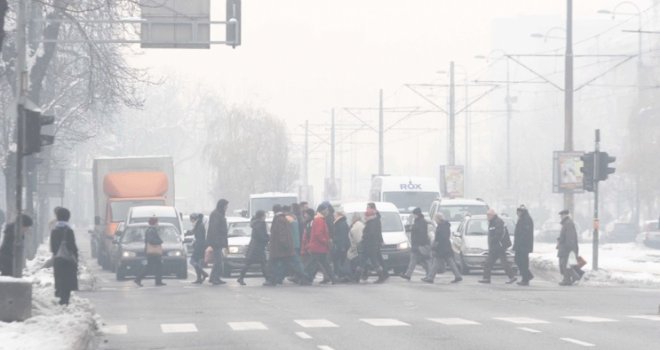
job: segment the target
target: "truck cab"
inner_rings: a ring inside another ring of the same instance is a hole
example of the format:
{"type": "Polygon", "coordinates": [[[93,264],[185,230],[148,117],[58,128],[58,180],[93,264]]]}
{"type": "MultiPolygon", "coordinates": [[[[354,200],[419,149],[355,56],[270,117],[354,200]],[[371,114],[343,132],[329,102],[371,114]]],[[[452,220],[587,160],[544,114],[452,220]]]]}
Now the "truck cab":
{"type": "Polygon", "coordinates": [[[433,178],[423,177],[391,176],[373,176],[370,194],[370,200],[376,202],[389,202],[395,205],[400,213],[402,222],[406,222],[415,207],[419,207],[426,216],[433,201],[440,197],[439,182],[433,178]]]}

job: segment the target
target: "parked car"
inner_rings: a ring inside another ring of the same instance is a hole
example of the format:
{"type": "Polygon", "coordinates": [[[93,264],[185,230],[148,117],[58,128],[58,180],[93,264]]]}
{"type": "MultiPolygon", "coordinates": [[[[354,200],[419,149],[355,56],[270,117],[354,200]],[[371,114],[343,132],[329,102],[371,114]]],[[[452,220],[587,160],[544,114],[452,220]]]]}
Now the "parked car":
{"type": "MultiPolygon", "coordinates": [[[[241,217],[227,217],[228,233],[228,247],[225,252],[223,262],[224,264],[223,277],[230,277],[233,272],[238,272],[243,268],[245,264],[247,248],[251,238],[251,228],[249,219],[241,217]]],[[[254,264],[248,272],[261,272],[261,267],[254,264]]]]}
{"type": "Polygon", "coordinates": [[[626,223],[616,222],[609,225],[606,230],[605,234],[602,240],[608,243],[616,243],[633,242],[639,232],[636,224],[630,223],[626,223]]]}
{"type": "MultiPolygon", "coordinates": [[[[393,270],[396,275],[405,272],[409,263],[410,255],[410,242],[403,225],[399,211],[394,204],[386,202],[376,202],[375,204],[377,209],[381,215],[382,231],[384,243],[381,249],[384,265],[387,270],[393,270]]],[[[363,217],[367,207],[367,202],[353,202],[341,204],[343,209],[349,221],[355,212],[363,217]]]]}
{"type": "Polygon", "coordinates": [[[451,228],[454,233],[455,231],[466,216],[475,215],[486,215],[489,207],[484,201],[476,199],[453,198],[455,199],[439,199],[433,202],[429,210],[429,218],[431,222],[436,213],[442,213],[445,219],[451,223],[451,228]]]}
{"type": "Polygon", "coordinates": [[[660,229],[659,225],[658,220],[645,221],[642,227],[643,232],[638,235],[638,240],[643,244],[648,247],[656,249],[660,249],[660,229]]]}
{"type": "Polygon", "coordinates": [[[535,237],[535,241],[539,242],[550,243],[556,243],[561,231],[561,226],[560,222],[556,221],[547,221],[542,225],[540,230],[536,233],[535,237]]]}
{"type": "MultiPolygon", "coordinates": [[[[145,244],[145,232],[150,226],[144,223],[126,225],[121,234],[115,237],[111,254],[111,263],[116,275],[116,280],[122,280],[128,276],[135,276],[146,263],[145,244]]],[[[173,275],[181,279],[187,279],[187,255],[179,231],[174,225],[167,223],[162,223],[157,226],[158,233],[163,242],[163,275],[173,275]]]]}
{"type": "MultiPolygon", "coordinates": [[[[488,256],[488,228],[489,224],[486,215],[473,215],[465,217],[457,229],[452,235],[452,244],[456,253],[457,264],[463,274],[468,274],[472,270],[483,270],[483,268],[488,256]]],[[[515,223],[510,217],[501,217],[505,223],[513,243],[515,223]]],[[[510,248],[506,253],[510,261],[513,265],[513,253],[510,248]]],[[[499,260],[492,270],[504,270],[499,260]]]]}

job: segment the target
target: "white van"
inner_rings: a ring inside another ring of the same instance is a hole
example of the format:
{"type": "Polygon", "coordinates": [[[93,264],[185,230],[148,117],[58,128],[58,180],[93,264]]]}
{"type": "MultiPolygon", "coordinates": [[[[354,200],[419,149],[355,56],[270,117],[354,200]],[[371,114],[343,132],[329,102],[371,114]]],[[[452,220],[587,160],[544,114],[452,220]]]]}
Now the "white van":
{"type": "Polygon", "coordinates": [[[249,200],[247,216],[249,218],[253,217],[258,210],[262,210],[267,213],[271,211],[274,205],[290,206],[294,203],[298,203],[299,199],[297,193],[289,193],[269,192],[271,193],[253,194],[249,196],[249,200]]]}
{"type": "Polygon", "coordinates": [[[393,203],[399,211],[404,222],[412,212],[414,208],[418,207],[426,214],[434,200],[440,198],[440,190],[438,181],[434,178],[422,177],[386,176],[373,176],[370,194],[370,200],[393,203]]]}

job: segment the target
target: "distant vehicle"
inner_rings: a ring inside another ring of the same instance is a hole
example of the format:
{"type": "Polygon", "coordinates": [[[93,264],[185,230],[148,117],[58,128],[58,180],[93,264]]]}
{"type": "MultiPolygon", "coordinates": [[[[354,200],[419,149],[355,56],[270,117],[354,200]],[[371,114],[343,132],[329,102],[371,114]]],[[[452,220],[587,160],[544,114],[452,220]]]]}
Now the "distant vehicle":
{"type": "Polygon", "coordinates": [[[162,157],[135,157],[113,158],[100,158],[94,159],[93,167],[94,199],[94,230],[90,231],[91,237],[90,241],[92,257],[96,257],[99,264],[104,268],[110,268],[110,253],[113,247],[114,234],[120,222],[125,221],[130,208],[135,206],[156,205],[173,206],[175,197],[174,186],[174,172],[172,158],[168,156],[162,157]]]}
{"type": "Polygon", "coordinates": [[[453,199],[442,199],[434,200],[430,206],[429,213],[430,220],[438,213],[442,213],[445,220],[449,221],[453,232],[456,230],[466,216],[473,215],[486,215],[489,207],[485,202],[475,199],[468,199],[457,198],[453,199]]]}
{"type": "MultiPolygon", "coordinates": [[[[230,277],[232,273],[240,271],[245,266],[247,248],[251,238],[251,228],[249,219],[237,217],[227,217],[228,231],[228,248],[224,255],[224,266],[223,277],[230,277]]],[[[261,267],[257,265],[254,265],[249,272],[261,272],[261,267]]]]}
{"type": "Polygon", "coordinates": [[[246,217],[250,218],[253,217],[258,210],[262,210],[266,212],[272,211],[272,207],[277,204],[281,205],[285,205],[289,206],[294,203],[298,203],[299,199],[297,194],[293,193],[286,193],[272,192],[270,193],[254,194],[250,195],[249,200],[248,208],[246,217]]]}
{"type": "Polygon", "coordinates": [[[657,229],[653,231],[646,231],[641,233],[640,235],[641,237],[641,241],[645,246],[656,249],[660,249],[660,230],[657,229]]]}
{"type": "Polygon", "coordinates": [[[548,221],[543,224],[541,228],[535,236],[535,241],[549,243],[556,243],[559,237],[561,229],[561,223],[557,221],[548,221]]]}
{"type": "MultiPolygon", "coordinates": [[[[452,235],[452,244],[456,254],[457,264],[463,274],[469,274],[471,270],[483,270],[484,265],[488,257],[488,231],[489,223],[486,215],[473,215],[465,217],[457,229],[452,235]]],[[[512,241],[514,240],[514,236],[515,222],[509,217],[505,217],[499,216],[504,221],[512,241]]],[[[513,260],[514,253],[509,249],[506,253],[512,265],[515,267],[513,260]]],[[[504,268],[499,261],[492,270],[501,270],[504,268]]]]}
{"type": "Polygon", "coordinates": [[[630,223],[623,223],[617,222],[612,224],[607,227],[603,241],[609,243],[616,243],[633,242],[638,234],[638,229],[636,224],[630,223]]]}
{"type": "MultiPolygon", "coordinates": [[[[113,239],[113,245],[110,262],[118,280],[122,280],[128,276],[135,276],[146,263],[145,246],[144,238],[146,230],[150,227],[149,224],[140,223],[136,224],[126,225],[122,233],[113,239]]],[[[187,255],[181,239],[181,235],[175,225],[164,223],[157,226],[160,237],[163,241],[163,275],[174,275],[178,278],[183,279],[187,279],[187,255]]]]}
{"type": "Polygon", "coordinates": [[[433,201],[440,197],[439,183],[436,179],[427,177],[387,176],[375,176],[372,180],[370,192],[370,200],[374,202],[386,202],[393,203],[400,213],[402,221],[405,222],[415,207],[419,207],[425,214],[428,214],[428,209],[433,201]]]}
{"type": "MultiPolygon", "coordinates": [[[[410,253],[410,242],[403,225],[398,209],[394,204],[385,202],[375,202],[376,208],[380,212],[384,242],[381,251],[386,270],[392,270],[397,274],[405,272],[409,263],[410,253]]],[[[367,202],[353,202],[349,203],[343,203],[342,207],[348,219],[352,218],[354,213],[359,213],[363,219],[367,206],[367,202]]]]}
{"type": "Polygon", "coordinates": [[[129,209],[125,222],[128,225],[139,223],[148,223],[149,219],[153,217],[157,218],[159,223],[168,223],[174,225],[179,232],[184,232],[183,229],[182,217],[174,207],[168,206],[136,206],[129,209]]]}

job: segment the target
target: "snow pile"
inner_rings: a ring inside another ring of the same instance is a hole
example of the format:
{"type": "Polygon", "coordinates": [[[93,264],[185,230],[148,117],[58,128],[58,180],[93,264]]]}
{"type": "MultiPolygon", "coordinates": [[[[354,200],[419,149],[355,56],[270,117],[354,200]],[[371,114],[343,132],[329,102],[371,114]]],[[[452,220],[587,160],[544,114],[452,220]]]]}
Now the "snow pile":
{"type": "MultiPolygon", "coordinates": [[[[589,263],[582,269],[586,272],[580,283],[584,285],[604,286],[621,285],[636,287],[660,287],[660,250],[651,249],[637,243],[607,244],[599,246],[599,271],[591,271],[592,255],[592,245],[588,243],[580,244],[580,255],[589,263]]],[[[531,255],[530,263],[535,271],[556,272],[558,280],[559,276],[558,260],[556,254],[555,244],[537,243],[535,247],[535,253],[531,255]]]]}
{"type": "MultiPolygon", "coordinates": [[[[36,258],[28,262],[24,279],[31,281],[33,286],[32,305],[32,317],[24,322],[0,323],[0,344],[4,347],[17,350],[28,349],[71,350],[95,348],[96,337],[100,320],[93,307],[88,300],[77,296],[74,291],[70,301],[70,305],[65,307],[58,304],[58,299],[54,295],[54,282],[52,266],[50,259],[51,254],[45,244],[39,247],[36,258]]],[[[94,289],[95,279],[86,267],[85,263],[81,260],[79,279],[80,289],[94,289]]]]}

